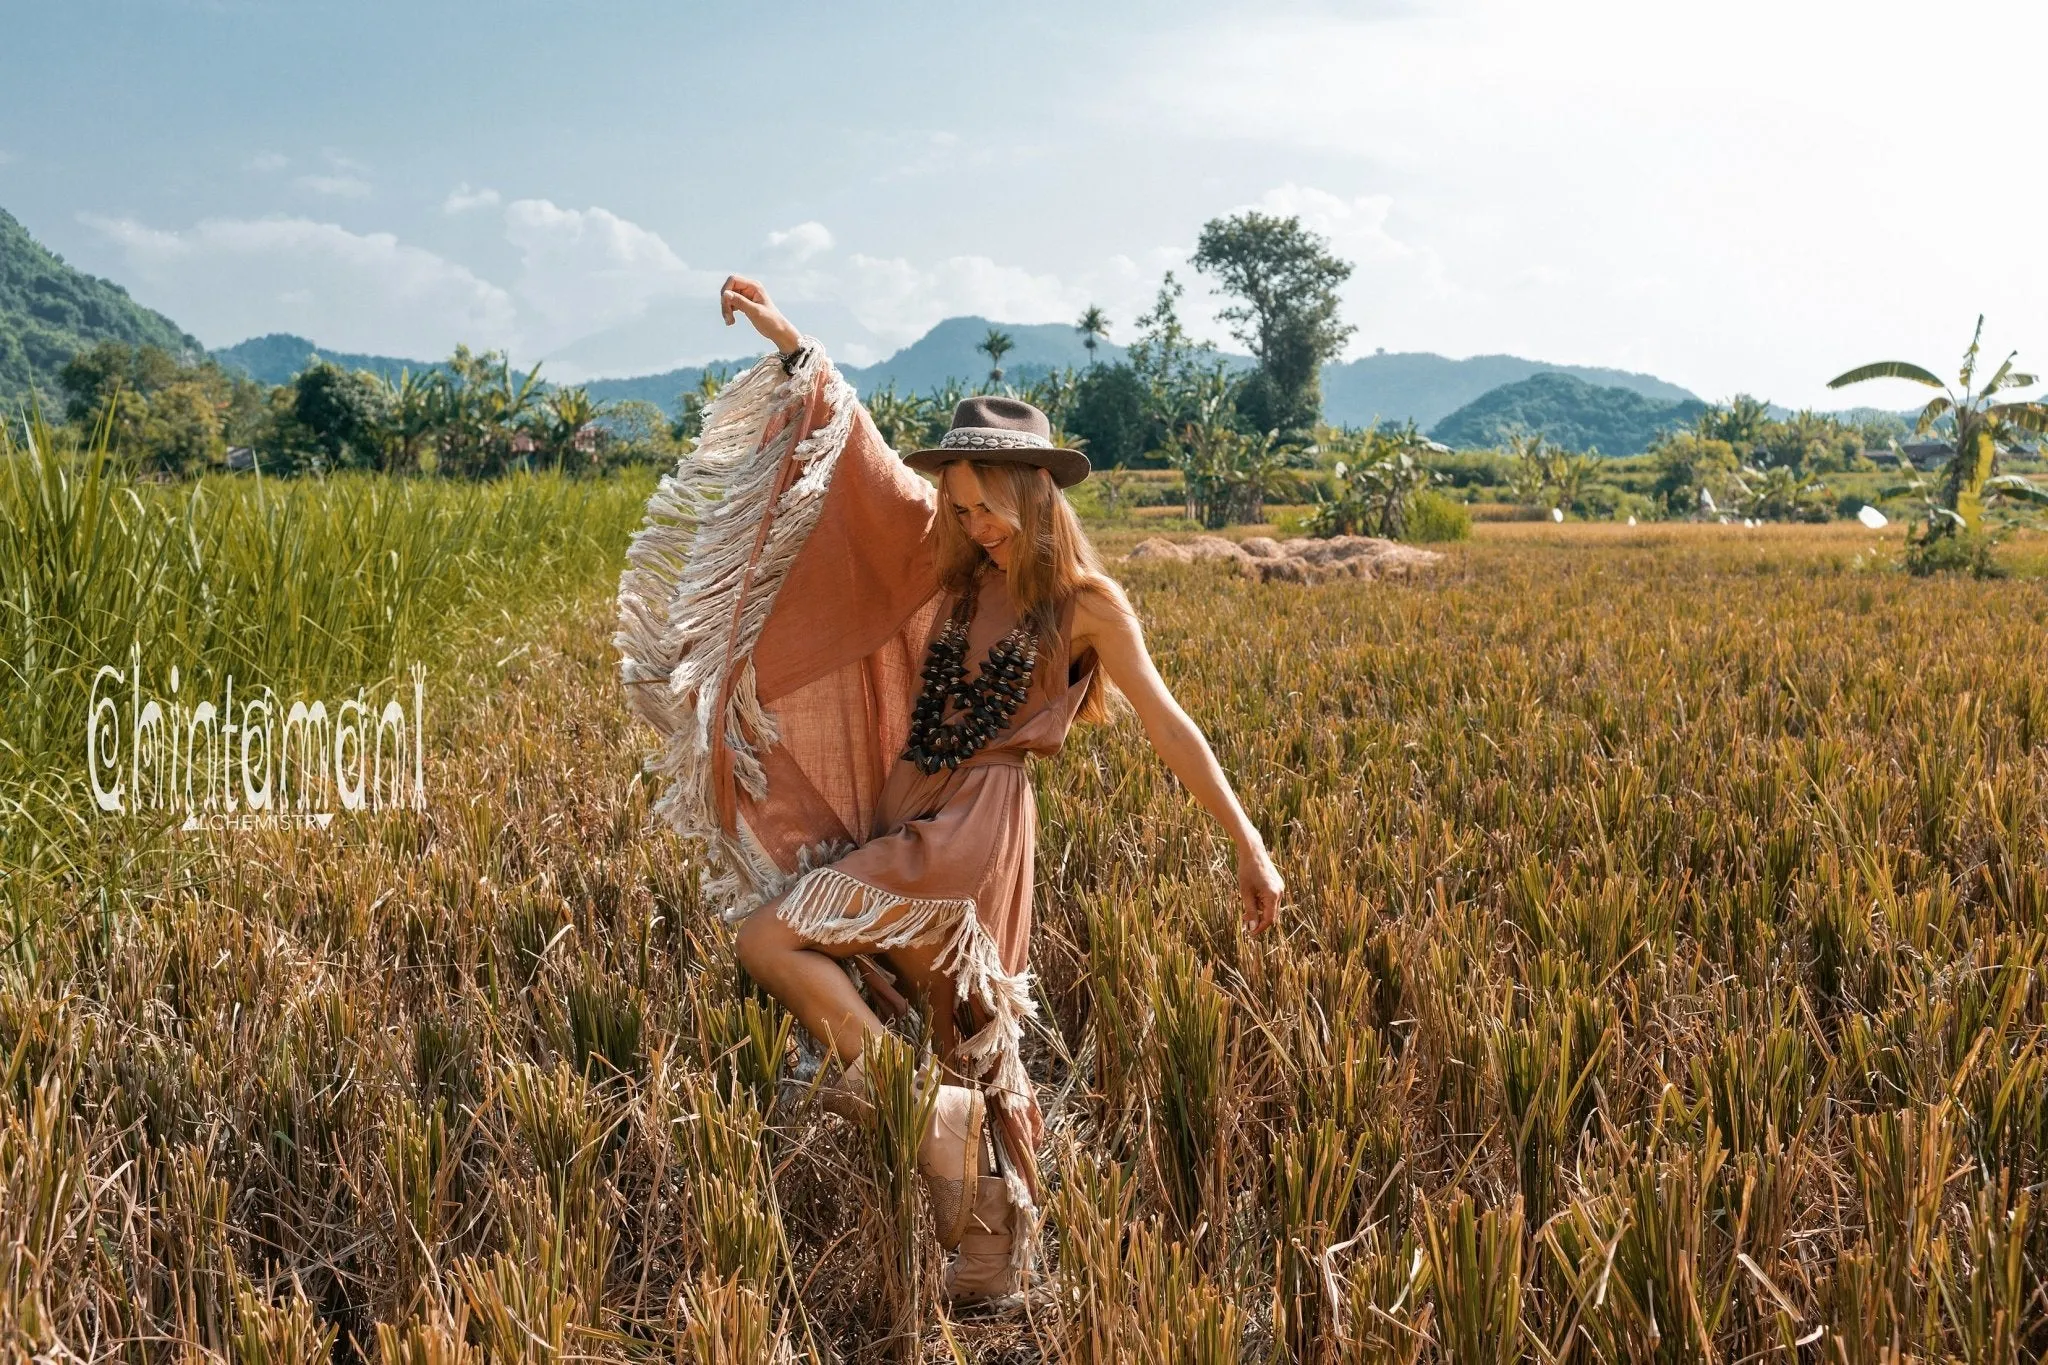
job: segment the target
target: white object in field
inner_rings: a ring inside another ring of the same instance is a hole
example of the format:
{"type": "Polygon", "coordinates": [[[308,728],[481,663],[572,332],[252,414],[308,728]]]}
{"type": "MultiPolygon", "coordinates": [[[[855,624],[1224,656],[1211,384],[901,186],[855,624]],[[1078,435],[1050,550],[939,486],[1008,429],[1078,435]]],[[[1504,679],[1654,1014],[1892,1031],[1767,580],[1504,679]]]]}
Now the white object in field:
{"type": "Polygon", "coordinates": [[[1754,528],[1759,524],[1753,519],[1745,516],[1743,523],[1746,528],[1754,528]]]}
{"type": "Polygon", "coordinates": [[[1630,515],[1627,519],[1627,525],[1631,527],[1637,525],[1637,519],[1634,515],[1630,515]]]}
{"type": "Polygon", "coordinates": [[[1709,490],[1703,487],[1699,490],[1699,502],[1700,510],[1707,513],[1713,513],[1718,510],[1715,502],[1709,490]]]}
{"type": "Polygon", "coordinates": [[[1554,507],[1551,511],[1551,517],[1554,522],[1561,522],[1565,519],[1561,508],[1554,507]]]}
{"type": "Polygon", "coordinates": [[[1888,518],[1879,510],[1865,503],[1857,514],[1857,520],[1864,526],[1874,530],[1885,528],[1888,524],[1888,518]]]}

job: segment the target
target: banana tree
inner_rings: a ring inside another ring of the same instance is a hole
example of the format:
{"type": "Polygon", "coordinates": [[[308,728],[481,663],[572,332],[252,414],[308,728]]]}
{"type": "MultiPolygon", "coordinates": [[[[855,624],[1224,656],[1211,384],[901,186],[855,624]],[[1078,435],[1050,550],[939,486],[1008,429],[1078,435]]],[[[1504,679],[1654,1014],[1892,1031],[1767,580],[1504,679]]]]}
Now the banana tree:
{"type": "Polygon", "coordinates": [[[1953,389],[1928,370],[1904,361],[1883,361],[1850,370],[1830,381],[1829,388],[1839,388],[1877,378],[1901,378],[1941,391],[1922,408],[1914,429],[1923,435],[1945,416],[1953,424],[1953,452],[1939,475],[1938,493],[1930,499],[1928,539],[1980,528],[1986,497],[2006,496],[2037,502],[2048,501],[2048,492],[2017,476],[1996,477],[1994,471],[2000,446],[2011,444],[2021,433],[2048,434],[2048,406],[2037,400],[1993,401],[2000,392],[2034,386],[2037,376],[2014,371],[2015,351],[1981,387],[1975,387],[1983,323],[1981,314],[1953,389]]]}
{"type": "MultiPolygon", "coordinates": [[[[541,444],[553,468],[565,468],[576,453],[579,434],[602,414],[601,406],[590,397],[586,389],[579,386],[556,390],[542,403],[535,422],[541,437],[541,444]]],[[[588,462],[596,463],[594,450],[588,462]]]]}
{"type": "Polygon", "coordinates": [[[1511,499],[1519,505],[1535,506],[1545,501],[1550,486],[1555,453],[1540,433],[1516,432],[1508,437],[1504,451],[1514,462],[1509,471],[1508,488],[1511,499]]]}
{"type": "Polygon", "coordinates": [[[672,435],[679,441],[695,442],[702,435],[702,421],[704,412],[717,397],[730,378],[730,370],[721,366],[714,366],[703,370],[696,384],[679,395],[678,417],[672,429],[672,435]]]}
{"type": "Polygon", "coordinates": [[[1241,460],[1249,439],[1234,426],[1234,392],[1227,378],[1218,372],[1203,383],[1191,419],[1181,425],[1171,451],[1172,459],[1182,475],[1187,517],[1212,530],[1227,524],[1232,502],[1230,475],[1241,460]]]}
{"type": "Polygon", "coordinates": [[[1745,516],[1761,521],[1825,521],[1829,514],[1826,485],[1785,464],[1766,467],[1743,466],[1733,481],[1735,495],[1734,506],[1745,516]]]}
{"type": "Polygon", "coordinates": [[[892,449],[905,452],[934,442],[930,434],[935,418],[940,417],[932,398],[915,395],[898,395],[893,381],[867,395],[864,402],[879,434],[892,449]]]}
{"type": "Polygon", "coordinates": [[[1265,521],[1265,500],[1285,496],[1296,484],[1295,471],[1303,467],[1302,451],[1297,445],[1281,443],[1278,430],[1270,430],[1257,437],[1245,437],[1238,443],[1233,461],[1223,476],[1230,489],[1229,502],[1231,519],[1256,524],[1265,521]]]}
{"type": "Polygon", "coordinates": [[[381,442],[385,472],[418,472],[422,445],[437,431],[440,415],[430,374],[415,374],[408,368],[402,369],[397,381],[385,380],[386,396],[384,423],[381,442]]]}
{"type": "Polygon", "coordinates": [[[1326,447],[1349,456],[1331,466],[1337,481],[1337,498],[1321,504],[1310,519],[1311,534],[1324,537],[1360,533],[1396,538],[1405,533],[1409,508],[1415,495],[1441,478],[1424,460],[1430,448],[1411,420],[1401,428],[1381,429],[1376,424],[1360,433],[1326,443],[1326,447]]]}

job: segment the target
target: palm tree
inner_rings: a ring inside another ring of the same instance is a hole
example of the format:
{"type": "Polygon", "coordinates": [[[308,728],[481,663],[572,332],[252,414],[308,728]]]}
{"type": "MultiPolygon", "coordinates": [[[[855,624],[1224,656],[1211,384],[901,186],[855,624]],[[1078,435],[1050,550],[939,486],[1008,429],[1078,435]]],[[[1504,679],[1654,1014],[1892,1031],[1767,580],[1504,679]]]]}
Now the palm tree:
{"type": "Polygon", "coordinates": [[[1830,381],[1829,388],[1839,388],[1877,378],[1902,378],[1942,392],[1923,407],[1915,426],[1916,434],[1925,434],[1944,416],[1954,424],[1952,453],[1941,473],[1939,500],[1930,504],[1928,539],[1980,528],[1986,492],[2048,502],[2048,492],[2017,476],[1993,477],[1999,445],[2011,443],[2019,432],[2048,433],[2048,406],[2037,400],[1993,402],[1999,392],[2035,385],[2037,377],[2013,370],[2014,351],[1981,388],[1974,388],[1984,318],[1980,315],[1975,333],[1962,361],[1957,388],[1952,389],[1927,369],[1902,361],[1877,362],[1850,370],[1830,381]]]}
{"type": "Polygon", "coordinates": [[[1099,306],[1091,304],[1075,325],[1089,354],[1089,364],[1094,365],[1096,357],[1095,353],[1100,340],[1107,337],[1112,324],[1099,306]]]}
{"type": "Polygon", "coordinates": [[[1003,356],[1014,349],[1014,340],[1009,334],[991,326],[984,338],[974,349],[989,356],[992,366],[989,377],[990,386],[1000,385],[1003,375],[1001,364],[1003,356]]]}

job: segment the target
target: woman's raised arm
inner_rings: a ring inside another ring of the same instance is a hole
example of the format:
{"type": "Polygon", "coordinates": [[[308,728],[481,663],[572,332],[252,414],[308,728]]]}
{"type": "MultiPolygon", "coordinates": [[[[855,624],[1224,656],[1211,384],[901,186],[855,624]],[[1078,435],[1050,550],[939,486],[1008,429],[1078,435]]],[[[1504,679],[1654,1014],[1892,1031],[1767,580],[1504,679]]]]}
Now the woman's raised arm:
{"type": "Polygon", "coordinates": [[[1247,927],[1257,932],[1274,923],[1285,887],[1255,826],[1251,823],[1201,731],[1173,697],[1150,658],[1137,618],[1127,604],[1105,592],[1083,592],[1075,606],[1073,648],[1092,647],[1111,681],[1128,697],[1156,751],[1192,795],[1222,826],[1236,846],[1238,883],[1247,927]]]}
{"type": "Polygon", "coordinates": [[[786,355],[797,348],[801,341],[800,333],[773,304],[764,288],[758,281],[734,274],[727,277],[721,289],[721,310],[726,326],[734,325],[736,315],[745,316],[751,325],[782,354],[786,355]]]}

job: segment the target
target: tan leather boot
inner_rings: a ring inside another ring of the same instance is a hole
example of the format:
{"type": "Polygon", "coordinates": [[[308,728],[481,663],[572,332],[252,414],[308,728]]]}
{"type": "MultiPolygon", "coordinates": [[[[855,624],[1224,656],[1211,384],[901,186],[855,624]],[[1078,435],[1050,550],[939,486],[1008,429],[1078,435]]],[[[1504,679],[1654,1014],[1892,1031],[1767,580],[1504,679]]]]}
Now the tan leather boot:
{"type": "Polygon", "coordinates": [[[976,1205],[968,1196],[976,1187],[985,1116],[985,1099],[978,1088],[941,1084],[933,1113],[918,1153],[918,1166],[931,1207],[937,1239],[948,1250],[959,1246],[976,1205]]]}
{"type": "Polygon", "coordinates": [[[831,1112],[855,1122],[865,1122],[872,1116],[873,1110],[863,1058],[857,1058],[836,1075],[819,1082],[815,1091],[819,1105],[831,1112]]]}
{"type": "MultiPolygon", "coordinates": [[[[967,1228],[972,1207],[968,1193],[977,1177],[986,1114],[984,1097],[979,1089],[942,1083],[918,1153],[918,1169],[926,1190],[938,1240],[947,1250],[957,1246],[967,1228]]],[[[863,1058],[857,1058],[832,1080],[818,1085],[819,1102],[831,1111],[856,1122],[869,1122],[875,1109],[863,1058]]]]}
{"type": "Polygon", "coordinates": [[[1017,1262],[1015,1245],[1022,1221],[1012,1203],[1006,1182],[998,1175],[979,1175],[976,1199],[956,1256],[946,1271],[945,1292],[954,1305],[997,1304],[1015,1300],[1020,1296],[1022,1277],[1017,1262]]]}

